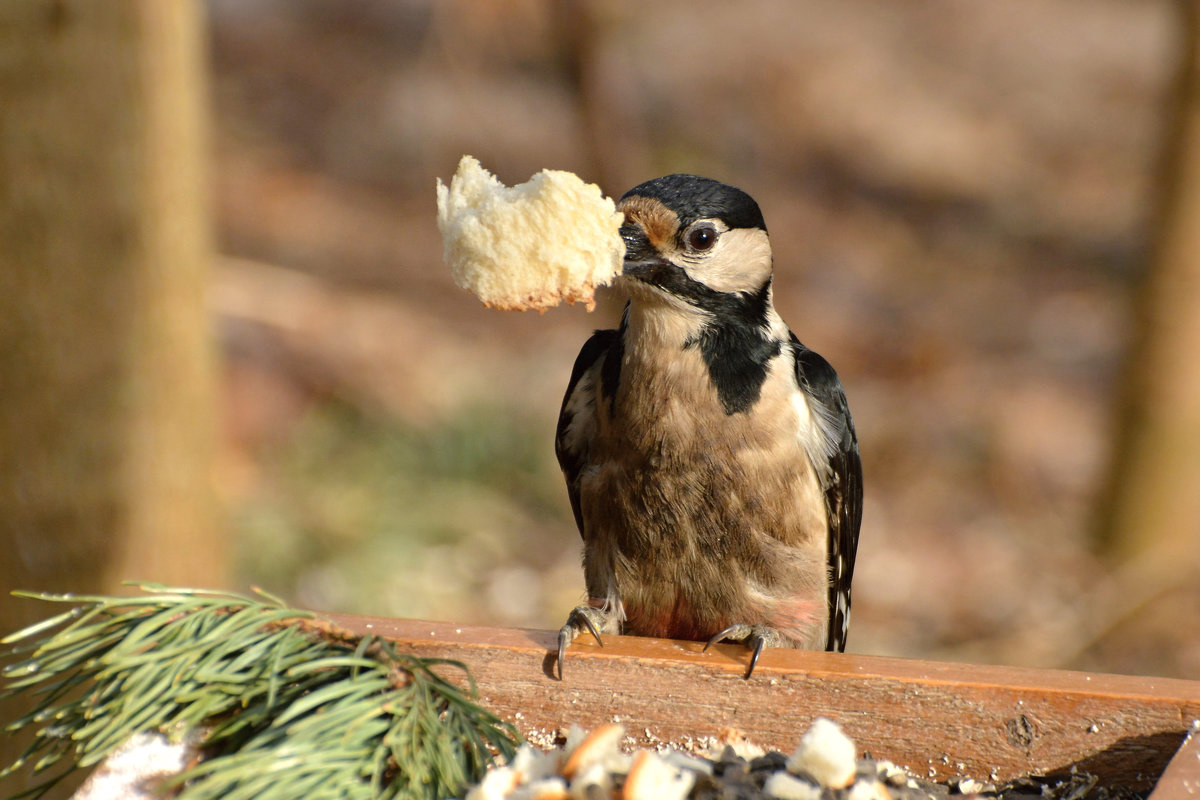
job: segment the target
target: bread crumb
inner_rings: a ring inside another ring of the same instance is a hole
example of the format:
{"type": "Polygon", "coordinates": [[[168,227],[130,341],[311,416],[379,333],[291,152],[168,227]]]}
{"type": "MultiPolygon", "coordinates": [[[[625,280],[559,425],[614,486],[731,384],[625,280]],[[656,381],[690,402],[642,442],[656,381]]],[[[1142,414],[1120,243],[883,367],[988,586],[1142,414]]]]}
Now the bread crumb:
{"type": "Polygon", "coordinates": [[[619,232],[624,217],[598,187],[565,170],[542,170],[525,183],[508,188],[481,166],[476,158],[464,155],[448,187],[437,180],[438,225],[443,238],[444,256],[457,285],[474,293],[486,306],[503,310],[544,310],[564,302],[584,302],[589,312],[595,308],[595,287],[609,284],[621,271],[625,248],[619,232]]]}
{"type": "Polygon", "coordinates": [[[770,775],[764,783],[763,792],[769,797],[781,800],[819,800],[822,794],[820,788],[784,772],[777,772],[770,775]]]}
{"type": "Polygon", "coordinates": [[[625,729],[622,725],[610,723],[602,726],[584,737],[570,752],[562,769],[562,775],[569,780],[573,779],[577,773],[583,771],[593,763],[602,762],[609,757],[618,753],[620,744],[625,734],[625,729]]]}
{"type": "Polygon", "coordinates": [[[715,760],[719,759],[726,745],[731,747],[736,755],[749,761],[764,755],[765,749],[750,741],[744,732],[736,728],[727,726],[720,729],[717,739],[717,744],[709,750],[709,755],[715,760]]]}
{"type": "Polygon", "coordinates": [[[833,788],[843,788],[853,782],[856,769],[856,753],[854,744],[835,723],[826,718],[818,717],[803,737],[800,744],[788,762],[788,769],[793,772],[808,772],[823,785],[833,788]]]}
{"type": "Polygon", "coordinates": [[[661,759],[653,751],[641,750],[636,755],[622,791],[622,800],[682,800],[688,795],[696,778],[692,773],[679,770],[661,759]]]}

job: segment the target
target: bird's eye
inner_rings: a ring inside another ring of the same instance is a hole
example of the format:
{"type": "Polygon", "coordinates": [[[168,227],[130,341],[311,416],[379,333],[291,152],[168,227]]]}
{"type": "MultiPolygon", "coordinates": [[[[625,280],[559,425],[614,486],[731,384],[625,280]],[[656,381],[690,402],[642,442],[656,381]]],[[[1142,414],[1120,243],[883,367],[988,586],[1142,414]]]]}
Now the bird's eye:
{"type": "Polygon", "coordinates": [[[712,248],[715,244],[718,237],[718,233],[716,229],[708,226],[702,226],[694,229],[687,234],[687,243],[692,250],[701,251],[706,251],[712,248]]]}

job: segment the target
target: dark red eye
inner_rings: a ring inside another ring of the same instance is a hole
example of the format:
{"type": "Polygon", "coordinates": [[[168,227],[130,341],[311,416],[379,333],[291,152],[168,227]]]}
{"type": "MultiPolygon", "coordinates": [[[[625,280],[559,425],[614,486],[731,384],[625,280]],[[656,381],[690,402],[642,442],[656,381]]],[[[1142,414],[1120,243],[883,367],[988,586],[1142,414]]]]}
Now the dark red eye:
{"type": "Polygon", "coordinates": [[[705,251],[711,249],[715,244],[718,237],[717,231],[713,227],[703,226],[694,229],[687,234],[687,243],[693,249],[699,251],[705,251]]]}

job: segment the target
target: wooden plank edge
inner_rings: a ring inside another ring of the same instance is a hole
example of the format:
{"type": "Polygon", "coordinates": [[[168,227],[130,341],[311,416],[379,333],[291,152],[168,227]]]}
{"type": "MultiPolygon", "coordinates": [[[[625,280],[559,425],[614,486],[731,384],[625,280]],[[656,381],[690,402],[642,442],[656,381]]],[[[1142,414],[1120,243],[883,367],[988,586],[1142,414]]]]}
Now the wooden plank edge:
{"type": "Polygon", "coordinates": [[[355,633],[380,635],[417,655],[458,660],[471,670],[485,705],[513,722],[533,741],[546,744],[573,722],[590,729],[613,720],[625,724],[633,745],[701,748],[730,728],[761,746],[791,752],[814,718],[824,715],[839,723],[864,754],[885,758],[938,781],[958,774],[997,782],[1020,776],[1067,773],[1074,767],[1094,773],[1107,785],[1150,790],[1200,712],[1200,681],[974,665],[872,656],[789,650],[765,650],[752,679],[745,681],[746,648],[720,644],[703,653],[701,643],[618,636],[605,637],[603,648],[582,636],[568,650],[563,681],[556,680],[555,632],[329,614],[323,616],[355,633]]]}
{"type": "Polygon", "coordinates": [[[1200,797],[1200,720],[1194,722],[1191,729],[1176,753],[1168,764],[1148,800],[1195,800],[1200,797]]]}

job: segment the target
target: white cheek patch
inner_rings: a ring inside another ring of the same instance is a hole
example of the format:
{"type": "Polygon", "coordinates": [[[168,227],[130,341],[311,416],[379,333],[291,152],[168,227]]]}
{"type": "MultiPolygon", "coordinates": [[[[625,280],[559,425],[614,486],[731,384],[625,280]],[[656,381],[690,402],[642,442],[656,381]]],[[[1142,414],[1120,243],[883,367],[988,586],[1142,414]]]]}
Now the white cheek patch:
{"type": "Polygon", "coordinates": [[[772,264],[771,248],[767,234],[764,230],[739,228],[726,231],[721,234],[715,247],[709,253],[694,257],[690,256],[684,260],[686,271],[690,277],[714,290],[721,292],[755,291],[765,283],[771,274],[772,264]]]}

